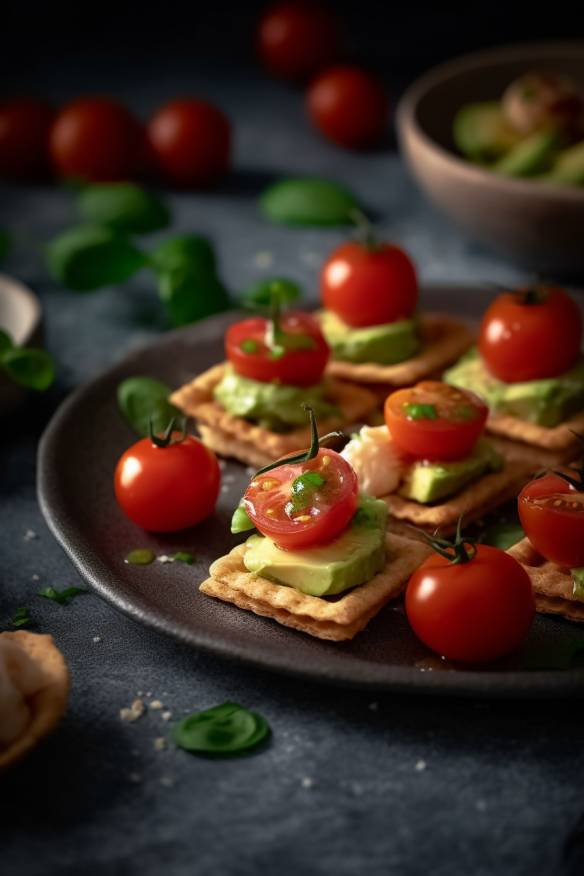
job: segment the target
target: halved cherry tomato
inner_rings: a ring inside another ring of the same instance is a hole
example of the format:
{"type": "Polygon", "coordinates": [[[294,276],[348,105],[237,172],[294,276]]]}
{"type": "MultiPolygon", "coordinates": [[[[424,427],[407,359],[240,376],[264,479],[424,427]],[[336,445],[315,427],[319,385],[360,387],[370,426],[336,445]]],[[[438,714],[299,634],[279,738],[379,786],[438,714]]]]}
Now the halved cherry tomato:
{"type": "Polygon", "coordinates": [[[277,3],[269,7],[263,15],[258,26],[257,41],[258,53],[264,65],[274,75],[289,80],[302,80],[313,74],[325,65],[335,60],[339,53],[340,29],[335,15],[330,9],[315,2],[305,2],[297,1],[277,3]]]}
{"type": "Polygon", "coordinates": [[[136,175],[142,158],[143,144],[142,131],[137,121],[123,105],[111,99],[96,97],[76,100],[66,106],[58,113],[50,133],[50,152],[54,167],[63,177],[94,181],[104,181],[126,179],[136,175]]]}
{"type": "Polygon", "coordinates": [[[582,316],[578,305],[564,290],[554,287],[537,286],[533,289],[504,293],[495,299],[484,314],[481,324],[478,349],[489,371],[497,378],[510,383],[555,377],[570,369],[579,358],[582,339],[582,316]]]}
{"type": "Polygon", "coordinates": [[[427,646],[440,655],[456,661],[479,663],[491,661],[516,651],[525,639],[533,619],[535,608],[531,584],[527,573],[515,559],[500,549],[479,544],[473,558],[466,562],[456,564],[437,554],[430,556],[413,574],[408,584],[405,600],[407,617],[415,633],[427,646]]]}
{"type": "Polygon", "coordinates": [[[49,166],[48,149],[49,133],[54,114],[52,107],[43,101],[32,98],[20,98],[3,102],[0,106],[0,175],[7,178],[18,178],[35,177],[46,172],[49,166]]]}
{"type": "Polygon", "coordinates": [[[358,483],[356,474],[347,461],[334,451],[321,448],[317,456],[307,462],[283,464],[264,474],[255,477],[245,492],[243,501],[248,515],[260,532],[269,537],[281,548],[293,550],[330,542],[345,529],[356,511],[358,499],[358,483]]]}
{"type": "Polygon", "coordinates": [[[417,459],[424,459],[432,461],[444,461],[461,459],[470,453],[483,430],[488,414],[488,408],[480,398],[470,391],[459,389],[437,381],[423,381],[413,387],[396,391],[387,398],[385,404],[385,420],[393,441],[402,453],[417,459]]]}
{"type": "Polygon", "coordinates": [[[336,66],[324,71],[311,83],[307,96],[307,106],[309,115],[315,125],[326,137],[339,145],[351,148],[360,148],[373,145],[381,139],[387,123],[388,109],[388,101],[383,85],[377,77],[357,67],[351,66],[336,66]]]}
{"type": "Polygon", "coordinates": [[[135,524],[147,530],[157,532],[172,532],[196,525],[213,513],[220,487],[220,469],[215,455],[197,439],[189,435],[180,440],[180,433],[173,433],[173,443],[164,447],[158,446],[149,438],[144,438],[132,445],[120,458],[115,469],[114,484],[117,501],[124,512],[135,524]]]}
{"type": "Polygon", "coordinates": [[[259,317],[252,318],[236,323],[229,328],[225,336],[226,355],[238,374],[262,382],[278,382],[286,385],[303,387],[316,384],[320,381],[330,354],[330,350],[316,320],[308,314],[291,311],[280,317],[279,323],[281,334],[270,342],[270,320],[259,317]]]}
{"type": "Polygon", "coordinates": [[[330,254],[323,266],[320,279],[322,301],[325,307],[335,313],[343,322],[353,327],[361,327],[384,324],[411,317],[416,308],[418,299],[418,285],[415,267],[408,255],[401,248],[388,243],[368,244],[352,241],[341,245],[330,254]]]}
{"type": "Polygon", "coordinates": [[[518,499],[518,507],[521,523],[533,547],[544,557],[554,563],[570,568],[584,567],[584,491],[580,491],[558,475],[550,474],[532,481],[523,488],[518,499]]]}

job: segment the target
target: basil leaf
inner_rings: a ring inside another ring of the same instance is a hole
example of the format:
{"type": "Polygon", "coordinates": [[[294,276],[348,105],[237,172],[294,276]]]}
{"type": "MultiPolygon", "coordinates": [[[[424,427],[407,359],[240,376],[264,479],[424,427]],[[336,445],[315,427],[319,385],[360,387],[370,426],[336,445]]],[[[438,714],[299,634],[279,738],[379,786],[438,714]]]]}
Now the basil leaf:
{"type": "Polygon", "coordinates": [[[284,278],[271,278],[254,283],[242,294],[242,301],[245,306],[251,308],[269,308],[272,304],[274,296],[277,296],[282,307],[296,301],[302,297],[301,287],[294,281],[284,278]]]}
{"type": "Polygon", "coordinates": [[[33,348],[12,348],[3,350],[0,356],[0,364],[14,382],[21,386],[39,391],[45,390],[53,383],[55,375],[54,363],[50,355],[44,350],[33,348]]]}
{"type": "Polygon", "coordinates": [[[10,235],[4,229],[0,229],[0,263],[4,261],[10,249],[10,235]]]}
{"type": "Polygon", "coordinates": [[[258,349],[258,345],[256,341],[252,339],[246,339],[240,343],[240,349],[244,352],[248,354],[252,354],[256,353],[258,349]]]}
{"type": "Polygon", "coordinates": [[[295,511],[303,510],[311,504],[315,493],[317,489],[325,484],[326,480],[318,471],[308,471],[297,477],[292,481],[291,489],[292,499],[292,510],[295,511]]]}
{"type": "Polygon", "coordinates": [[[291,178],[280,181],[265,189],[260,198],[260,207],[265,216],[273,222],[290,225],[323,226],[347,225],[352,223],[352,211],[359,207],[353,194],[341,185],[324,179],[314,178],[291,178]]]}
{"type": "Polygon", "coordinates": [[[133,565],[149,565],[154,562],[156,555],[150,548],[139,548],[138,549],[134,549],[127,554],[124,561],[128,564],[133,565]]]}
{"type": "Polygon", "coordinates": [[[584,601],[584,568],[573,568],[571,572],[573,583],[573,598],[580,601],[584,601]]]}
{"type": "Polygon", "coordinates": [[[438,419],[438,414],[436,408],[433,404],[413,403],[407,403],[402,406],[408,419],[417,420],[426,419],[433,420],[438,419]]]}
{"type": "Polygon", "coordinates": [[[124,235],[104,226],[89,226],[73,227],[53,239],[47,248],[48,265],[52,275],[67,288],[74,291],[91,291],[99,288],[124,282],[146,264],[146,257],[124,235]]]}
{"type": "Polygon", "coordinates": [[[78,208],[82,218],[90,223],[107,226],[121,232],[141,234],[155,231],[167,227],[170,221],[170,212],[159,198],[134,183],[125,182],[89,185],[82,189],[78,199],[78,208]]]}
{"type": "Polygon", "coordinates": [[[480,543],[490,545],[498,548],[502,550],[506,550],[511,547],[525,537],[525,533],[520,524],[514,521],[509,522],[501,522],[493,524],[486,529],[481,535],[479,539],[480,543]]]}
{"type": "Polygon", "coordinates": [[[194,555],[189,552],[185,551],[180,551],[175,553],[172,557],[172,562],[180,562],[188,565],[192,565],[195,559],[194,555]]]}
{"type": "Polygon", "coordinates": [[[172,323],[176,326],[186,325],[217,313],[223,312],[232,306],[227,292],[218,278],[191,266],[174,268],[159,274],[159,296],[165,307],[172,323]]]}
{"type": "Polygon", "coordinates": [[[173,728],[173,737],[177,746],[197,755],[216,757],[226,757],[244,754],[255,748],[267,739],[271,732],[269,726],[263,717],[234,703],[226,703],[204,711],[193,713],[182,720],[173,728]]]}
{"type": "Polygon", "coordinates": [[[214,251],[208,239],[202,236],[193,234],[175,236],[160,243],[149,255],[149,260],[152,267],[157,273],[166,273],[177,268],[197,268],[202,274],[206,273],[211,276],[215,276],[217,268],[214,251]]]}
{"type": "Polygon", "coordinates": [[[8,333],[4,330],[0,328],[0,357],[7,351],[13,349],[14,345],[12,339],[8,333]]]}
{"type": "Polygon", "coordinates": [[[72,599],[78,595],[87,593],[86,589],[75,587],[66,588],[60,591],[52,587],[47,587],[40,591],[38,595],[62,605],[66,605],[70,603],[72,599]]]}
{"type": "Polygon", "coordinates": [[[11,625],[16,628],[28,626],[33,622],[29,612],[28,608],[23,606],[16,609],[16,610],[11,620],[11,625]]]}
{"type": "Polygon", "coordinates": [[[150,421],[156,434],[165,430],[173,417],[180,417],[180,412],[168,400],[172,390],[162,382],[150,377],[137,376],[126,379],[118,386],[117,393],[118,406],[124,418],[128,424],[138,435],[145,436],[150,434],[150,421]]]}
{"type": "Polygon", "coordinates": [[[231,523],[231,534],[237,534],[254,529],[255,525],[248,516],[248,514],[242,501],[235,510],[232,516],[231,523]]]}

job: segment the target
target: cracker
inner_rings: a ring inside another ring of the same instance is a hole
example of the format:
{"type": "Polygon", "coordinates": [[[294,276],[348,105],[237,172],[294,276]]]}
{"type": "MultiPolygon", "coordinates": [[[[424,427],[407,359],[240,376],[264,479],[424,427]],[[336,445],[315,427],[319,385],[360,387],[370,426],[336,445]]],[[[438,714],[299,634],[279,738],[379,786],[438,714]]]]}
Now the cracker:
{"type": "Polygon", "coordinates": [[[31,633],[27,631],[3,632],[0,636],[16,644],[25,651],[30,658],[42,668],[46,683],[41,690],[27,701],[31,711],[31,720],[22,736],[0,752],[0,771],[19,760],[33,748],[47,735],[53,730],[66,710],[69,690],[69,672],[63,656],[55,644],[51,636],[31,633]]]}
{"type": "Polygon", "coordinates": [[[546,427],[525,421],[513,416],[494,414],[489,417],[487,427],[489,431],[495,434],[541,448],[548,451],[556,451],[561,453],[563,461],[569,461],[580,452],[580,443],[572,432],[584,433],[584,410],[555,427],[546,427]]]}
{"type": "Polygon", "coordinates": [[[417,355],[400,363],[392,365],[382,365],[374,363],[354,363],[337,360],[330,361],[326,372],[334,377],[348,380],[358,383],[387,385],[388,391],[393,387],[409,386],[442,370],[462,356],[473,344],[474,339],[471,331],[464,323],[444,314],[425,313],[420,320],[423,347],[417,355]]]}
{"type": "Polygon", "coordinates": [[[544,613],[558,614],[575,621],[584,621],[584,601],[573,599],[573,582],[570,570],[548,561],[537,552],[526,537],[508,549],[508,553],[521,563],[527,572],[531,580],[536,600],[536,607],[539,612],[544,613]]]}
{"type": "Polygon", "coordinates": [[[200,585],[201,592],[262,616],[271,618],[284,625],[322,639],[337,641],[352,639],[387,602],[401,593],[413,572],[431,552],[428,546],[388,533],[386,537],[388,560],[385,569],[368,582],[334,598],[324,598],[305,594],[291,587],[279,584],[247,571],[243,562],[246,544],[239,545],[226,556],[219,558],[210,566],[210,577],[200,585]]]}
{"type": "MultiPolygon", "coordinates": [[[[263,465],[310,445],[310,428],[306,426],[286,433],[278,433],[227,412],[213,397],[214,388],[222,379],[226,365],[222,363],[202,373],[189,383],[181,387],[171,395],[170,401],[185,414],[197,420],[204,441],[212,448],[225,455],[231,455],[251,465],[263,465]]],[[[326,397],[341,410],[341,416],[321,419],[318,425],[320,434],[354,424],[366,417],[378,404],[374,394],[367,389],[333,379],[327,379],[326,397]]]]}

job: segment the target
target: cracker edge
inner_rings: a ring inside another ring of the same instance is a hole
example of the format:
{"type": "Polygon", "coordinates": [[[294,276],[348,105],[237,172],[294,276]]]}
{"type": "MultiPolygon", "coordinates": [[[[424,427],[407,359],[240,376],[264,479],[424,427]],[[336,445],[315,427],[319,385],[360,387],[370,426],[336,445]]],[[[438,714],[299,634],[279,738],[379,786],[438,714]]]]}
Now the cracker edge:
{"type": "Polygon", "coordinates": [[[569,598],[572,587],[572,579],[569,572],[541,557],[525,537],[506,551],[517,560],[526,571],[532,584],[536,602],[536,608],[539,613],[544,613],[560,615],[573,622],[584,622],[584,602],[569,598]]]}
{"type": "Polygon", "coordinates": [[[584,410],[569,419],[552,428],[541,426],[512,416],[492,414],[487,423],[487,430],[493,434],[530,445],[546,451],[560,451],[566,454],[566,461],[570,461],[579,450],[579,443],[572,433],[584,431],[584,410]]]}

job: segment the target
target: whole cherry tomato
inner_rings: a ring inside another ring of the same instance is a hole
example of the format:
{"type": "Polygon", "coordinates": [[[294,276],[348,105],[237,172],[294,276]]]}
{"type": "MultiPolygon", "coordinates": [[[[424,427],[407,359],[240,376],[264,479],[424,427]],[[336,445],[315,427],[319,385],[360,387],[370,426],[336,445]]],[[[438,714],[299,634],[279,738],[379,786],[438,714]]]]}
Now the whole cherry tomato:
{"type": "Polygon", "coordinates": [[[321,448],[315,458],[299,463],[284,463],[264,474],[257,475],[246,490],[243,501],[248,515],[260,532],[269,537],[281,548],[291,550],[300,549],[329,542],[344,530],[357,510],[358,496],[358,483],[356,475],[350,464],[334,451],[321,448]]]}
{"type": "Polygon", "coordinates": [[[53,166],[62,177],[93,181],[105,181],[125,179],[135,176],[140,169],[143,149],[142,131],[138,122],[124,106],[111,99],[97,97],[79,99],[67,105],[58,114],[50,132],[50,150],[53,166]]]}
{"type": "Polygon", "coordinates": [[[478,349],[489,371],[500,380],[511,383],[555,377],[570,369],[579,358],[582,338],[582,315],[576,302],[562,289],[549,286],[538,286],[534,288],[505,293],[495,299],[484,314],[481,324],[478,349]]]}
{"type": "Polygon", "coordinates": [[[231,135],[229,120],[218,108],[205,101],[192,98],[185,98],[171,101],[159,109],[149,121],[147,131],[150,150],[156,168],[167,181],[175,186],[206,188],[216,183],[227,171],[230,163],[231,135]]]}
{"type": "Polygon", "coordinates": [[[389,106],[387,97],[382,84],[375,76],[357,67],[349,66],[337,66],[324,71],[311,83],[307,96],[307,107],[309,115],[315,125],[326,137],[339,145],[350,148],[360,148],[373,145],[381,140],[386,127],[389,106]]]}
{"type": "Polygon", "coordinates": [[[321,270],[320,283],[322,301],[325,307],[333,312],[346,324],[353,327],[363,327],[388,323],[411,317],[416,308],[418,299],[418,285],[415,267],[409,256],[397,246],[387,243],[364,243],[352,241],[341,245],[330,254],[321,270]]]}
{"type": "Polygon", "coordinates": [[[319,69],[335,60],[339,53],[340,43],[340,28],[336,17],[330,9],[317,3],[305,2],[284,2],[274,4],[266,10],[259,23],[257,35],[257,50],[262,62],[273,75],[289,80],[303,80],[315,73],[319,69]]]}
{"type": "Polygon", "coordinates": [[[523,567],[512,557],[500,549],[480,544],[475,548],[469,545],[466,549],[469,560],[456,563],[451,559],[436,554],[429,557],[413,574],[408,584],[405,600],[406,613],[414,632],[432,651],[451,660],[472,663],[480,663],[492,661],[516,651],[526,638],[534,616],[535,606],[530,579],[523,567]]]}
{"type": "Polygon", "coordinates": [[[445,461],[461,459],[469,455],[482,432],[488,415],[488,408],[480,398],[470,391],[459,389],[438,381],[423,381],[413,387],[396,391],[389,395],[385,403],[385,420],[393,442],[404,455],[431,461],[445,461]]]}
{"type": "Polygon", "coordinates": [[[291,311],[278,318],[278,331],[274,333],[272,320],[260,317],[247,319],[230,326],[225,335],[226,355],[238,374],[262,382],[277,382],[291,386],[309,386],[319,383],[329,358],[330,349],[317,322],[310,314],[291,311]]]}
{"type": "Polygon", "coordinates": [[[135,524],[147,530],[157,532],[172,532],[196,525],[213,513],[220,487],[220,469],[215,455],[196,438],[175,432],[170,443],[165,445],[163,439],[156,439],[162,443],[157,445],[151,438],[144,438],[134,444],[120,457],[115,470],[114,483],[116,498],[122,510],[135,524]]]}
{"type": "Polygon", "coordinates": [[[31,98],[21,98],[6,101],[0,104],[0,175],[7,178],[34,178],[46,173],[49,167],[48,148],[49,132],[54,116],[54,109],[44,101],[31,98]]]}
{"type": "MultiPolygon", "coordinates": [[[[584,567],[584,482],[580,477],[581,489],[577,488],[556,474],[550,474],[532,481],[523,488],[518,499],[518,507],[521,523],[533,547],[546,559],[559,565],[571,568],[584,567]]],[[[572,470],[571,477],[576,474],[572,470]]]]}

